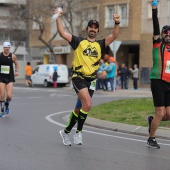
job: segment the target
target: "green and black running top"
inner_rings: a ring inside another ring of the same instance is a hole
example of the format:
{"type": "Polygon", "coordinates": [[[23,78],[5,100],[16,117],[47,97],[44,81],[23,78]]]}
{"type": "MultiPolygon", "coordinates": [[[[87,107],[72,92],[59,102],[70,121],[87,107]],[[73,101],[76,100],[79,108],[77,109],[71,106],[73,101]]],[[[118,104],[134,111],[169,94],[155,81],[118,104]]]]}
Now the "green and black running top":
{"type": "Polygon", "coordinates": [[[167,82],[170,82],[170,45],[163,43],[161,39],[159,37],[157,40],[153,40],[153,52],[152,50],[153,58],[153,66],[151,70],[150,77],[150,79],[161,79],[167,82]]]}
{"type": "Polygon", "coordinates": [[[96,78],[97,73],[99,65],[99,61],[105,49],[105,39],[99,40],[92,42],[91,42],[86,39],[81,37],[77,37],[73,35],[72,36],[72,40],[70,43],[70,44],[74,50],[74,58],[72,63],[73,69],[73,73],[72,77],[78,77],[76,76],[86,79],[90,79],[92,80],[96,78]]]}

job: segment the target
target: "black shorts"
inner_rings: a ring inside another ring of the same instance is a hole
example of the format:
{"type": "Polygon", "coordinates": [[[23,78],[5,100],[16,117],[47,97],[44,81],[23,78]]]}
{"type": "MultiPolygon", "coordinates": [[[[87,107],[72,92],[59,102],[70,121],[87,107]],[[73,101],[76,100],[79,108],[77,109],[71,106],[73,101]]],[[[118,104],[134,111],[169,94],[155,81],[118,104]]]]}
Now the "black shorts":
{"type": "Polygon", "coordinates": [[[164,107],[170,106],[170,83],[164,81],[159,79],[151,79],[151,89],[153,98],[154,106],[157,107],[166,106],[164,107]]]}
{"type": "Polygon", "coordinates": [[[77,94],[81,89],[86,88],[88,88],[89,95],[92,97],[94,92],[94,90],[89,89],[91,85],[91,82],[93,81],[82,79],[79,77],[73,77],[72,80],[73,86],[77,94]]]}
{"type": "Polygon", "coordinates": [[[3,83],[7,84],[11,82],[15,82],[15,79],[12,77],[8,76],[0,75],[0,82],[3,83]]]}

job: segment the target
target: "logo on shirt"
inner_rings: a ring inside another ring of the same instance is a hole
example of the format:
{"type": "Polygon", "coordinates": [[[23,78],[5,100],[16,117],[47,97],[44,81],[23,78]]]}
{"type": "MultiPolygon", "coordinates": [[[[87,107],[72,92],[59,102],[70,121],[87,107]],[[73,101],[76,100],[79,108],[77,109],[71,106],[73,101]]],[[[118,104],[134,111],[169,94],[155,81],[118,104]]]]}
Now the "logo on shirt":
{"type": "Polygon", "coordinates": [[[83,52],[84,55],[92,57],[96,57],[97,58],[98,57],[98,53],[95,47],[91,47],[89,44],[87,47],[83,52]]]}
{"type": "Polygon", "coordinates": [[[169,53],[170,52],[170,48],[168,47],[166,47],[166,49],[169,53]]]}
{"type": "Polygon", "coordinates": [[[170,61],[167,61],[165,72],[166,73],[170,73],[170,61]]]}

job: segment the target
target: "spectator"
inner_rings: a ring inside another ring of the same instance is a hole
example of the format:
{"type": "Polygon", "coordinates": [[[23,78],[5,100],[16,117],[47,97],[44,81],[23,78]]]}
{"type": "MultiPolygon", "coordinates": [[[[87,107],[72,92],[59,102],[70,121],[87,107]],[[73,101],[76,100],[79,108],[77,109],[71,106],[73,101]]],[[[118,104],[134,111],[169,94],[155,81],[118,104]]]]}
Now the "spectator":
{"type": "Polygon", "coordinates": [[[31,68],[30,62],[27,62],[27,65],[25,67],[25,82],[27,87],[31,87],[32,83],[31,80],[32,70],[32,66],[31,68]]]}
{"type": "Polygon", "coordinates": [[[116,90],[121,89],[121,80],[120,71],[121,67],[117,65],[117,72],[116,85],[116,90]]]}
{"type": "Polygon", "coordinates": [[[110,58],[109,54],[105,54],[104,57],[104,62],[107,67],[109,63],[108,64],[109,60],[109,56],[110,58]]]}
{"type": "Polygon", "coordinates": [[[109,65],[105,68],[106,70],[107,75],[106,73],[106,80],[105,78],[104,84],[106,88],[107,91],[109,91],[108,87],[108,83],[110,83],[111,91],[114,91],[114,79],[116,75],[116,66],[115,62],[114,57],[109,57],[109,61],[108,59],[109,65]]]}
{"type": "Polygon", "coordinates": [[[126,67],[126,74],[125,72],[126,76],[126,82],[125,80],[126,84],[125,89],[128,89],[129,82],[130,74],[131,73],[129,69],[128,70],[126,66],[125,69],[126,67]]]}
{"type": "Polygon", "coordinates": [[[134,90],[137,90],[138,88],[138,78],[139,70],[137,64],[134,64],[134,69],[130,68],[129,70],[130,70],[133,76],[132,75],[133,79],[133,84],[134,90]]]}
{"type": "Polygon", "coordinates": [[[58,74],[56,70],[54,70],[53,77],[52,76],[53,82],[53,87],[56,88],[57,88],[57,82],[58,74]]]}
{"type": "Polygon", "coordinates": [[[106,75],[106,71],[104,71],[104,69],[106,66],[103,59],[100,59],[99,64],[99,68],[97,74],[96,89],[97,90],[105,88],[104,87],[103,83],[103,79],[104,79],[106,75]]]}
{"type": "MultiPolygon", "coordinates": [[[[105,66],[108,66],[109,64],[109,56],[110,58],[109,54],[105,54],[104,57],[104,62],[105,66]]],[[[105,91],[107,91],[108,90],[106,85],[107,83],[106,74],[104,78],[103,81],[103,86],[104,84],[103,89],[105,91]]],[[[104,72],[106,73],[106,71],[104,72]]]]}
{"type": "Polygon", "coordinates": [[[127,89],[127,81],[126,77],[127,75],[127,69],[124,63],[121,65],[121,67],[119,71],[120,76],[121,80],[121,85],[122,89],[127,89]]]}

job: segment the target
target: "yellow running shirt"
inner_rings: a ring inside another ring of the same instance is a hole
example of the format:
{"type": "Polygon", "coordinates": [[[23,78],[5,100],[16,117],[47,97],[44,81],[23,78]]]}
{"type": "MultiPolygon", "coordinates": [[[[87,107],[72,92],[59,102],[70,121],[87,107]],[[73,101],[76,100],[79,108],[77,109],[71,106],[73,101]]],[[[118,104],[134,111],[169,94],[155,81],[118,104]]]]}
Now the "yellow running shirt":
{"type": "Polygon", "coordinates": [[[70,43],[70,44],[74,50],[74,58],[72,63],[73,67],[73,76],[71,77],[76,77],[78,76],[82,78],[89,79],[95,79],[96,77],[99,65],[99,61],[105,49],[105,39],[99,40],[92,42],[91,42],[86,39],[81,37],[77,37],[73,35],[72,36],[72,40],[70,43]]]}

